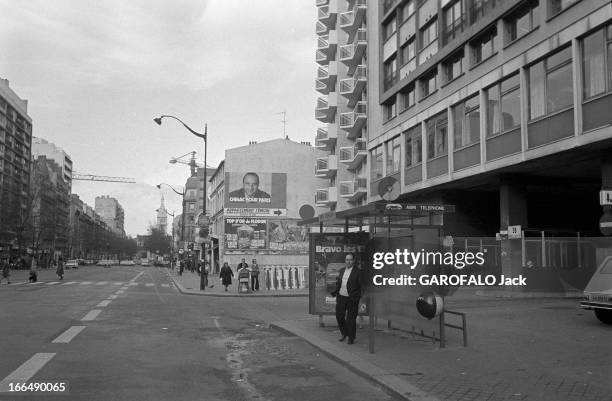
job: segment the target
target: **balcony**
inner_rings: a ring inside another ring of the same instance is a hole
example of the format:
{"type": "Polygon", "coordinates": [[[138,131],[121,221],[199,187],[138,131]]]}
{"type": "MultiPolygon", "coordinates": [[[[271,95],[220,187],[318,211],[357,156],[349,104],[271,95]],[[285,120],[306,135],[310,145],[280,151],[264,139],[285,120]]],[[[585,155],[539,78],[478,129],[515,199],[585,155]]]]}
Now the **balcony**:
{"type": "Polygon", "coordinates": [[[328,4],[329,2],[329,0],[315,0],[315,3],[316,7],[324,6],[328,4]]]}
{"type": "Polygon", "coordinates": [[[315,176],[321,178],[331,178],[336,174],[337,170],[337,155],[328,155],[330,156],[321,157],[317,158],[315,169],[315,176]]]}
{"type": "Polygon", "coordinates": [[[367,9],[367,4],[366,0],[356,0],[353,7],[351,11],[345,12],[340,15],[339,20],[339,24],[340,28],[346,32],[349,37],[349,41],[352,41],[359,28],[363,25],[367,9]]]}
{"type": "Polygon", "coordinates": [[[335,124],[331,124],[324,128],[318,128],[317,130],[315,142],[315,147],[322,150],[327,151],[332,149],[337,140],[337,127],[335,124]]]}
{"type": "Polygon", "coordinates": [[[366,50],[367,42],[367,38],[366,29],[360,28],[357,32],[355,39],[351,44],[344,45],[340,47],[340,61],[344,63],[348,68],[348,75],[353,75],[356,69],[362,62],[366,50]]]}
{"type": "Polygon", "coordinates": [[[343,96],[348,99],[347,106],[353,108],[360,99],[361,101],[362,94],[367,82],[367,69],[366,65],[359,65],[356,70],[352,78],[344,79],[340,81],[339,93],[343,96]]]}
{"type": "Polygon", "coordinates": [[[317,101],[315,112],[315,118],[321,122],[326,123],[330,123],[334,122],[337,108],[337,93],[333,93],[326,97],[319,97],[317,101]]]}
{"type": "Polygon", "coordinates": [[[365,124],[367,120],[367,101],[359,101],[352,112],[349,112],[340,114],[340,122],[339,124],[341,129],[347,132],[347,138],[351,139],[355,139],[359,137],[362,129],[365,124]]]}
{"type": "Polygon", "coordinates": [[[367,178],[357,178],[352,181],[341,181],[339,187],[340,197],[345,198],[350,202],[354,202],[367,195],[367,178]]]}
{"type": "Polygon", "coordinates": [[[367,157],[366,142],[364,138],[358,138],[354,146],[346,147],[341,147],[339,154],[339,161],[347,165],[347,170],[355,170],[367,157]]]}
{"type": "Polygon", "coordinates": [[[319,189],[316,191],[315,198],[315,204],[318,206],[329,206],[336,203],[338,198],[337,191],[337,187],[328,187],[330,188],[319,189]]]}
{"type": "Polygon", "coordinates": [[[328,4],[318,7],[317,11],[318,17],[318,21],[325,25],[329,29],[333,29],[336,24],[338,6],[337,4],[337,0],[329,0],[328,4]]]}
{"type": "Polygon", "coordinates": [[[326,66],[319,66],[317,72],[317,78],[315,83],[315,87],[317,91],[321,93],[326,95],[334,91],[337,79],[338,70],[337,66],[337,62],[333,61],[326,66]]]}
{"type": "Polygon", "coordinates": [[[326,64],[331,61],[335,58],[335,54],[338,44],[337,31],[331,30],[328,34],[322,35],[318,37],[317,42],[317,62],[320,64],[326,64]],[[326,61],[321,63],[319,60],[320,57],[324,57],[326,61]]]}
{"type": "Polygon", "coordinates": [[[315,31],[317,35],[321,35],[326,34],[330,31],[329,30],[328,26],[324,24],[319,21],[317,21],[315,31]]]}

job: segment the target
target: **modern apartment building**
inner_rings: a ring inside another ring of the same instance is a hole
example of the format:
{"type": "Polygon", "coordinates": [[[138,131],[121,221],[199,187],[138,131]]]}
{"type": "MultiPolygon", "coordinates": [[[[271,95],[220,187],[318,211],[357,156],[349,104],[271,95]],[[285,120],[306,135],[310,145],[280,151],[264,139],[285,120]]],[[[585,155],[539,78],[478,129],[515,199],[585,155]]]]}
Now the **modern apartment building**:
{"type": "Polygon", "coordinates": [[[30,212],[28,208],[28,197],[30,177],[32,137],[32,121],[27,111],[28,101],[20,98],[9,86],[9,81],[5,79],[0,79],[0,247],[5,248],[19,246],[18,242],[23,242],[22,236],[26,217],[30,212]]]}
{"type": "Polygon", "coordinates": [[[124,223],[124,209],[116,199],[109,196],[100,196],[95,198],[95,211],[111,230],[116,234],[121,236],[125,236],[124,223]]]}
{"type": "Polygon", "coordinates": [[[61,148],[56,146],[56,145],[41,138],[35,137],[32,140],[32,156],[34,159],[40,156],[45,156],[47,159],[55,161],[62,170],[62,178],[67,183],[70,195],[72,186],[72,176],[73,164],[69,155],[61,148]]]}
{"type": "Polygon", "coordinates": [[[317,129],[315,145],[318,149],[324,150],[327,154],[317,159],[315,169],[316,177],[325,178],[325,186],[316,190],[316,204],[328,211],[340,211],[364,204],[366,200],[367,188],[367,153],[366,149],[367,131],[367,78],[369,74],[366,63],[367,57],[366,0],[316,0],[318,19],[316,25],[317,40],[316,61],[318,65],[315,87],[319,93],[314,116],[322,125],[317,129]]]}

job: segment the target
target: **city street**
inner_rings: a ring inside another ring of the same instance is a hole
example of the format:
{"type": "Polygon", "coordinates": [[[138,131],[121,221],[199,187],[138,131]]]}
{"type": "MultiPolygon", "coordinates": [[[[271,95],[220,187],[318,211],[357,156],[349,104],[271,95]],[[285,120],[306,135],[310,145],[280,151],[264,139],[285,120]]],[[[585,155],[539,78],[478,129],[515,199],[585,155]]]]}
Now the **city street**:
{"type": "Polygon", "coordinates": [[[9,382],[29,374],[34,382],[68,382],[69,394],[36,395],[34,399],[107,400],[301,400],[323,399],[336,400],[389,400],[393,398],[322,354],[299,338],[270,330],[263,320],[283,318],[283,308],[275,308],[276,312],[263,310],[265,302],[286,303],[287,314],[305,299],[285,299],[281,301],[214,298],[181,295],[163,270],[153,267],[118,267],[106,268],[90,266],[67,271],[63,281],[58,282],[49,270],[40,273],[40,283],[30,284],[17,279],[26,272],[13,272],[13,285],[0,285],[0,335],[2,339],[0,366],[0,399],[31,399],[33,395],[18,397],[7,393],[9,382]]]}

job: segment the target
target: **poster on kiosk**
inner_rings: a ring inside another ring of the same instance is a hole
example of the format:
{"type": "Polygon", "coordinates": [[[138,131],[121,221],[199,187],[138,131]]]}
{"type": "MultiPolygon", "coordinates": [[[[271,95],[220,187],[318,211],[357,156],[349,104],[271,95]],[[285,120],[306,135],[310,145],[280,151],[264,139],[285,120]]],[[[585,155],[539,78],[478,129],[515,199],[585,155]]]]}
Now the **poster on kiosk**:
{"type": "MultiPolygon", "coordinates": [[[[361,271],[361,276],[364,289],[367,285],[370,269],[367,248],[369,233],[310,233],[309,279],[309,313],[316,315],[335,315],[336,298],[330,294],[335,291],[336,280],[341,270],[345,265],[345,256],[350,253],[354,254],[355,267],[361,271]]],[[[363,296],[359,303],[359,314],[367,314],[366,301],[363,296]]]]}

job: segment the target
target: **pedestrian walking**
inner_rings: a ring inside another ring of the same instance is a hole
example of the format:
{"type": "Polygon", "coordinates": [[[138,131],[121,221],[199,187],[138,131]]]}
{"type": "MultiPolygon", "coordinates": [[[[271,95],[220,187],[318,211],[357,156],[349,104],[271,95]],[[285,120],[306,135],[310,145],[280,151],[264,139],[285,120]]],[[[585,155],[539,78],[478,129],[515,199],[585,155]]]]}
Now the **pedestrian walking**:
{"type": "Polygon", "coordinates": [[[0,285],[5,278],[7,282],[7,284],[11,284],[10,279],[10,265],[8,257],[2,259],[1,265],[2,269],[2,274],[0,280],[0,285]]]}
{"type": "Polygon", "coordinates": [[[62,257],[58,258],[56,273],[61,281],[62,279],[63,281],[64,269],[64,262],[62,257]]]}
{"type": "Polygon", "coordinates": [[[224,264],[220,272],[220,277],[222,281],[222,285],[226,286],[225,287],[225,291],[227,292],[228,290],[228,286],[232,284],[232,277],[234,276],[233,272],[231,268],[227,262],[224,262],[224,264]]]}
{"type": "Polygon", "coordinates": [[[252,259],[251,270],[251,290],[254,291],[258,291],[259,289],[259,275],[260,271],[256,259],[252,259]]]}
{"type": "Polygon", "coordinates": [[[243,258],[243,262],[238,265],[238,266],[242,266],[237,270],[239,283],[238,281],[238,292],[241,292],[242,287],[246,288],[246,291],[249,292],[250,273],[248,268],[248,264],[245,263],[243,258]]]}
{"type": "Polygon", "coordinates": [[[344,341],[348,336],[348,344],[353,344],[356,336],[356,319],[358,312],[358,305],[362,290],[360,272],[358,268],[354,268],[354,255],[350,253],[345,256],[345,267],[339,270],[339,274],[336,279],[335,291],[331,295],[336,296],[336,317],[341,334],[339,341],[344,341]]]}

